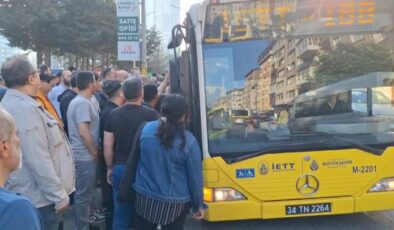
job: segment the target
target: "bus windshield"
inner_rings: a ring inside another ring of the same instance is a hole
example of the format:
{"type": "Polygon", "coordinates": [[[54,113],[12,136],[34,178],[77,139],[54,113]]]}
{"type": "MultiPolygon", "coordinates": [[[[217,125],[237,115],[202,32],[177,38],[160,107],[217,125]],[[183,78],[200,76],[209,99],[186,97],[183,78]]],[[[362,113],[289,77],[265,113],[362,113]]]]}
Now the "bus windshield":
{"type": "Polygon", "coordinates": [[[344,142],[337,142],[338,138],[343,138],[351,142],[382,148],[392,143],[394,127],[394,35],[392,26],[393,10],[383,9],[381,4],[391,5],[385,0],[351,1],[355,14],[353,24],[344,25],[343,16],[339,15],[345,1],[305,1],[250,1],[246,3],[231,3],[208,6],[203,47],[205,89],[209,151],[211,155],[242,154],[267,150],[280,146],[285,150],[293,150],[297,147],[305,147],[329,149],[351,147],[344,142]],[[362,13],[368,6],[373,8],[368,21],[362,13]],[[255,14],[249,14],[253,6],[254,11],[265,12],[265,19],[255,14]],[[284,7],[286,13],[281,14],[279,19],[273,16],[284,7]],[[300,26],[301,21],[311,23],[309,27],[300,26]],[[328,8],[333,10],[332,15],[327,15],[328,8]],[[333,2],[329,6],[320,2],[333,2]],[[279,2],[287,2],[288,5],[280,5],[279,2]],[[308,21],[306,15],[315,18],[308,21]],[[278,35],[278,31],[283,31],[282,37],[278,35]],[[302,9],[301,2],[307,6],[302,9]]]}

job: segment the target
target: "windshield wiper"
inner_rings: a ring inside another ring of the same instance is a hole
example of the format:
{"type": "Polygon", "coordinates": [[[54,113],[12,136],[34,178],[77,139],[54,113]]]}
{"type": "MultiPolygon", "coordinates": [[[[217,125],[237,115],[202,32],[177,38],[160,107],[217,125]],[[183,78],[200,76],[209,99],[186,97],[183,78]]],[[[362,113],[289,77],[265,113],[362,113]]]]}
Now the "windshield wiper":
{"type": "MultiPolygon", "coordinates": [[[[315,150],[319,148],[316,147],[316,141],[312,141],[310,142],[300,142],[292,144],[282,145],[273,146],[265,147],[263,149],[247,153],[247,154],[238,155],[234,157],[231,157],[227,159],[226,160],[227,163],[233,163],[248,159],[255,157],[260,156],[267,153],[276,153],[286,151],[286,152],[291,151],[297,151],[295,152],[304,151],[309,151],[313,149],[315,150]]],[[[323,148],[321,149],[327,149],[327,147],[323,148]]]]}
{"type": "MultiPolygon", "coordinates": [[[[255,157],[260,156],[267,153],[276,153],[286,151],[310,151],[322,150],[335,149],[340,149],[344,146],[339,146],[335,147],[324,141],[320,139],[319,142],[315,139],[307,142],[304,141],[291,144],[271,146],[264,147],[262,150],[252,151],[248,153],[240,155],[234,153],[233,157],[229,157],[225,159],[227,163],[233,163],[248,159],[255,157]]],[[[328,137],[335,141],[336,143],[339,142],[345,145],[370,153],[377,155],[383,155],[384,150],[374,148],[367,145],[356,143],[347,139],[341,138],[334,134],[326,133],[318,132],[320,133],[312,133],[307,136],[314,137],[320,136],[324,137],[328,137]]]]}
{"type": "Polygon", "coordinates": [[[324,136],[330,137],[331,138],[338,142],[341,142],[357,149],[367,152],[377,155],[382,155],[384,151],[384,150],[379,149],[371,147],[370,146],[354,142],[347,139],[343,138],[340,137],[335,134],[327,133],[323,132],[319,132],[315,134],[321,134],[324,136]]]}

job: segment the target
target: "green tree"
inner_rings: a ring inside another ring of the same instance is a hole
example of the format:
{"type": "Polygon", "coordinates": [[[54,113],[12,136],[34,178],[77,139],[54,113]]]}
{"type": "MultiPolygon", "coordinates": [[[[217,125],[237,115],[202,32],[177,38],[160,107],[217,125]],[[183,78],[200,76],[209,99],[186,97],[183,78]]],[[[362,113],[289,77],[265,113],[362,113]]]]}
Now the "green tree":
{"type": "Polygon", "coordinates": [[[370,42],[366,43],[360,43],[356,44],[352,43],[339,43],[336,48],[320,56],[319,64],[315,74],[314,80],[317,85],[326,85],[331,83],[374,72],[383,71],[394,71],[391,53],[381,45],[370,42]]]}
{"type": "Polygon", "coordinates": [[[153,53],[157,51],[158,48],[160,48],[161,42],[161,35],[159,31],[157,31],[155,26],[151,27],[153,28],[147,30],[146,37],[147,43],[146,41],[147,51],[147,56],[150,57],[153,53]]]}
{"type": "Polygon", "coordinates": [[[149,72],[158,73],[160,74],[165,73],[168,68],[169,64],[168,65],[170,57],[163,48],[160,47],[155,50],[155,52],[149,57],[148,62],[148,70],[149,72]]]}
{"type": "Polygon", "coordinates": [[[117,37],[116,36],[116,9],[114,1],[110,0],[64,0],[60,1],[46,0],[15,0],[11,1],[0,1],[0,22],[1,28],[0,33],[6,37],[10,42],[11,46],[15,46],[24,49],[31,49],[37,52],[37,60],[40,65],[41,61],[42,53],[45,53],[45,63],[50,65],[50,54],[63,55],[68,53],[84,60],[91,58],[94,63],[94,56],[108,57],[108,59],[115,54],[117,37]]]}
{"type": "Polygon", "coordinates": [[[164,73],[165,71],[168,67],[168,62],[169,58],[167,54],[162,46],[162,40],[161,35],[159,31],[157,31],[155,27],[150,28],[152,29],[147,30],[147,37],[146,35],[147,43],[147,50],[148,66],[148,70],[149,72],[160,73],[164,73]]]}
{"type": "Polygon", "coordinates": [[[23,49],[31,49],[37,52],[37,58],[41,63],[42,53],[45,53],[45,62],[50,65],[50,54],[52,49],[56,48],[56,34],[53,32],[60,19],[65,6],[64,1],[40,0],[18,0],[14,1],[2,1],[0,4],[0,24],[2,28],[1,33],[10,41],[10,45],[22,48],[23,49]]]}

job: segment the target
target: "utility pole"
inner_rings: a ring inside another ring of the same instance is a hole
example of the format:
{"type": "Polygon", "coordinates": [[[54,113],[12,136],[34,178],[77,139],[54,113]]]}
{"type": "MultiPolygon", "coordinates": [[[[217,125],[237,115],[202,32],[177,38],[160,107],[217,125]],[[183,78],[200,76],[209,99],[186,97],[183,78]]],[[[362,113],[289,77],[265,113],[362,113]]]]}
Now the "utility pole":
{"type": "Polygon", "coordinates": [[[147,53],[146,44],[146,13],[145,0],[141,0],[141,16],[142,20],[141,45],[141,73],[142,75],[146,75],[147,74],[147,70],[146,51],[147,53]]]}

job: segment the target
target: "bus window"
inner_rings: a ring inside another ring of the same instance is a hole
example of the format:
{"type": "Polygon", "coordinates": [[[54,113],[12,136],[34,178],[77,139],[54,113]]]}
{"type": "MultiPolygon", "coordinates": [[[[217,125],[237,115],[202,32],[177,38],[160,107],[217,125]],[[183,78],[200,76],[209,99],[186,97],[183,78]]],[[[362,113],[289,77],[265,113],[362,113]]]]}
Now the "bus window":
{"type": "Polygon", "coordinates": [[[301,102],[302,103],[297,103],[295,113],[295,118],[307,117],[315,115],[314,114],[314,104],[312,100],[311,101],[301,102]]]}
{"type": "Polygon", "coordinates": [[[344,94],[339,94],[335,93],[328,96],[324,98],[323,102],[320,104],[317,110],[317,115],[330,115],[351,112],[351,109],[346,99],[342,98],[344,94]]]}
{"type": "Polygon", "coordinates": [[[372,111],[373,115],[394,115],[394,107],[393,103],[394,99],[393,97],[394,89],[393,87],[377,87],[372,89],[372,111]]]}
{"type": "Polygon", "coordinates": [[[367,89],[363,88],[365,89],[359,88],[361,89],[353,89],[351,93],[352,99],[352,101],[351,106],[353,111],[364,113],[367,113],[367,89]]]}

